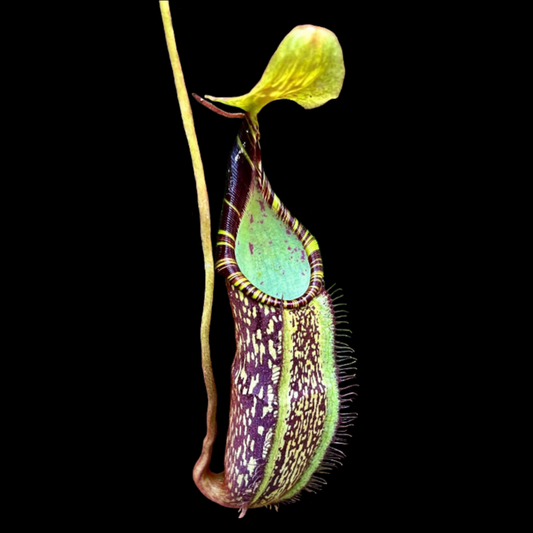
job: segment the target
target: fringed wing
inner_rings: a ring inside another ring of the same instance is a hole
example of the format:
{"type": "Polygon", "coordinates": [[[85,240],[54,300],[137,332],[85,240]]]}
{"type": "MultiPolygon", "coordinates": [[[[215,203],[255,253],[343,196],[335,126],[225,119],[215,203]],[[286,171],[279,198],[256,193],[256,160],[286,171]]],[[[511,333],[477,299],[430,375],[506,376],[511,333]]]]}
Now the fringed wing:
{"type": "Polygon", "coordinates": [[[242,509],[271,505],[292,499],[311,482],[312,477],[322,463],[338,427],[340,402],[335,352],[335,319],[332,300],[323,286],[322,260],[316,240],[288,211],[273,191],[262,170],[258,125],[247,115],[231,153],[217,249],[216,271],[225,276],[234,319],[237,350],[232,369],[232,390],[229,427],[225,458],[225,481],[228,499],[242,509]]]}

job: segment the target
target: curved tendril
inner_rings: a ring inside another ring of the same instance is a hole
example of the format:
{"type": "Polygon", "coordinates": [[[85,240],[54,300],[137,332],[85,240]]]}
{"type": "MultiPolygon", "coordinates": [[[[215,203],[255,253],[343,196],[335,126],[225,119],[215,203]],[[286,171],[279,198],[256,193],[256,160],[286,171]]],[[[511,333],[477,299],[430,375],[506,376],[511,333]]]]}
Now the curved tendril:
{"type": "Polygon", "coordinates": [[[203,444],[202,453],[195,466],[193,476],[198,485],[208,485],[207,478],[213,478],[217,481],[220,476],[212,473],[209,468],[213,445],[216,434],[216,418],[217,396],[216,387],[211,362],[209,342],[209,334],[213,300],[214,284],[214,264],[211,239],[211,227],[208,195],[200,152],[194,126],[192,112],[177,49],[170,10],[168,1],[159,1],[168,50],[172,67],[183,123],[189,146],[197,189],[200,218],[200,228],[205,270],[205,285],[204,302],[200,332],[202,356],[202,366],[208,399],[207,418],[207,431],[203,444]]]}

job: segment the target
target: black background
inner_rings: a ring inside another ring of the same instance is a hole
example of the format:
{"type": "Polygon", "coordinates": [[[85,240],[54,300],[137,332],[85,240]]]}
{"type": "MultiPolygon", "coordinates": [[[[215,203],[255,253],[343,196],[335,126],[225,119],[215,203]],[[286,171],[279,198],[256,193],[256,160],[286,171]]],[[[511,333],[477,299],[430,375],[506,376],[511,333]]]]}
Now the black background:
{"type": "MultiPolygon", "coordinates": [[[[236,512],[206,500],[192,482],[192,467],[199,456],[205,431],[206,398],[200,361],[199,329],[203,296],[203,267],[195,186],[157,1],[111,13],[88,10],[79,16],[94,21],[88,32],[68,40],[76,55],[64,65],[81,74],[71,85],[80,89],[75,118],[88,127],[78,141],[81,184],[76,184],[73,216],[83,221],[76,231],[81,247],[81,297],[86,306],[81,345],[91,383],[85,416],[90,453],[84,457],[83,468],[91,485],[91,501],[95,514],[112,509],[114,520],[173,527],[190,518],[209,527],[228,524],[241,528],[236,512]]],[[[360,413],[352,428],[343,467],[326,476],[327,486],[318,494],[303,494],[301,502],[281,507],[279,513],[264,509],[250,510],[243,523],[253,527],[258,524],[316,525],[321,517],[342,521],[389,520],[407,497],[402,471],[406,466],[399,452],[412,437],[400,428],[403,405],[397,368],[406,362],[405,325],[409,311],[408,288],[401,278],[408,248],[410,215],[404,211],[405,181],[400,184],[396,170],[404,165],[405,132],[405,109],[398,104],[405,72],[402,53],[395,54],[393,41],[379,13],[360,12],[350,17],[344,10],[306,5],[305,12],[238,13],[170,2],[178,49],[189,93],[234,96],[246,93],[256,84],[280,41],[297,24],[316,24],[336,32],[344,52],[346,76],[340,98],[309,111],[288,100],[270,104],[259,113],[263,166],[274,190],[288,208],[318,240],[324,262],[326,286],[339,286],[348,305],[352,347],[357,358],[357,392],[352,411],[360,413]]],[[[191,101],[205,171],[215,235],[224,187],[226,161],[241,122],[220,117],[191,101]]],[[[217,274],[211,337],[212,359],[219,392],[219,434],[211,467],[221,471],[229,401],[229,372],[235,349],[233,323],[223,281],[217,274]]]]}

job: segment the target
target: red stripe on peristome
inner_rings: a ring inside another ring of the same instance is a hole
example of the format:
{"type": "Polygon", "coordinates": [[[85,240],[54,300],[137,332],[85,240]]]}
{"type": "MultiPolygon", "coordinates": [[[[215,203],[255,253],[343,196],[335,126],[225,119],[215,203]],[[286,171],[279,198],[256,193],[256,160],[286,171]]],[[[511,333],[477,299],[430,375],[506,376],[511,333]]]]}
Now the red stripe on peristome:
{"type": "MultiPolygon", "coordinates": [[[[274,209],[274,192],[269,182],[261,168],[261,151],[259,143],[260,132],[255,124],[247,114],[238,135],[238,139],[246,151],[252,163],[241,153],[241,149],[237,140],[233,145],[228,166],[228,174],[227,185],[221,218],[221,229],[234,236],[238,235],[238,229],[249,198],[253,180],[257,180],[264,199],[274,210],[279,218],[292,229],[302,243],[305,249],[313,238],[303,225],[293,217],[279,198],[279,207],[274,209]],[[235,207],[233,210],[227,202],[235,207]]],[[[322,285],[323,276],[319,250],[314,251],[308,258],[311,269],[311,281],[304,295],[296,299],[290,300],[282,300],[266,294],[248,280],[240,270],[235,257],[235,250],[229,246],[222,244],[217,246],[217,259],[215,264],[217,271],[226,277],[226,279],[249,295],[272,306],[282,306],[286,308],[296,308],[310,301],[318,292],[322,285]]]]}

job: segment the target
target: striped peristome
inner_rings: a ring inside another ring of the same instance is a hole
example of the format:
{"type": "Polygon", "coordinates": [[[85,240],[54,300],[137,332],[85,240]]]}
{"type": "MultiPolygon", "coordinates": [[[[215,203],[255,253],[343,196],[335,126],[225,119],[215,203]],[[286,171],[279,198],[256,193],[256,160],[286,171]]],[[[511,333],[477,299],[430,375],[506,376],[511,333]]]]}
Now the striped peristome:
{"type": "Polygon", "coordinates": [[[319,293],[323,286],[323,271],[321,255],[315,238],[293,217],[274,192],[262,170],[261,153],[259,142],[259,132],[257,121],[247,113],[230,157],[228,167],[227,187],[222,208],[221,225],[217,247],[217,257],[216,268],[231,284],[240,288],[245,294],[263,303],[274,306],[282,306],[286,308],[296,308],[309,302],[319,293]],[[279,219],[291,231],[297,236],[305,250],[311,269],[311,278],[308,288],[302,296],[291,300],[285,300],[267,294],[248,280],[237,263],[235,253],[237,234],[250,195],[250,191],[254,186],[279,219]]]}
{"type": "Polygon", "coordinates": [[[225,277],[234,320],[237,349],[231,372],[232,383],[229,427],[226,445],[224,473],[217,479],[217,493],[203,491],[211,498],[225,506],[241,509],[241,517],[248,509],[297,499],[301,490],[318,488],[320,480],[313,476],[318,471],[328,470],[343,454],[330,446],[334,442],[338,442],[350,417],[341,416],[341,398],[338,382],[350,376],[342,376],[335,357],[349,358],[343,365],[351,365],[350,348],[336,344],[335,334],[339,317],[335,315],[333,301],[323,285],[323,269],[319,247],[313,236],[294,218],[275,194],[262,170],[257,119],[247,113],[229,159],[227,181],[217,245],[216,270],[225,277]],[[285,299],[282,294],[292,291],[291,274],[300,287],[292,299],[285,299]],[[243,273],[243,264],[249,260],[252,280],[243,273]],[[259,235],[265,227],[274,228],[277,235],[259,235]],[[248,238],[261,242],[262,248],[255,248],[248,238]],[[258,202],[260,209],[251,209],[251,202],[258,202]],[[270,279],[263,291],[263,276],[270,279]],[[277,267],[278,255],[286,262],[277,267]],[[268,267],[261,267],[264,260],[269,260],[268,267]],[[301,274],[305,280],[303,285],[297,277],[301,274]]]}

